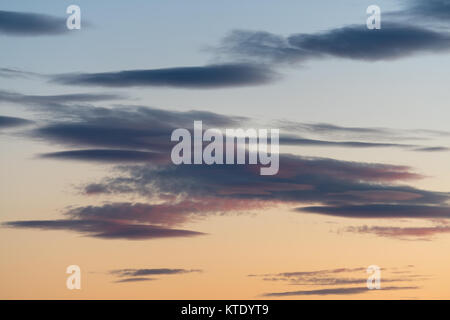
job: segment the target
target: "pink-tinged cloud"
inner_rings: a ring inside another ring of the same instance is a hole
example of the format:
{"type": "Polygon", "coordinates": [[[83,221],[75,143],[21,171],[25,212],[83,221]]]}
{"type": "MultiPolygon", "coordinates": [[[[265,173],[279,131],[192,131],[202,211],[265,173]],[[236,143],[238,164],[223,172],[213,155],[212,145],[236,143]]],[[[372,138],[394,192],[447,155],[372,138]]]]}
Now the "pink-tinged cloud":
{"type": "Polygon", "coordinates": [[[450,233],[450,225],[443,225],[427,227],[395,227],[373,226],[365,226],[353,227],[349,227],[344,230],[350,232],[364,234],[373,234],[382,237],[394,238],[398,239],[411,240],[431,240],[435,235],[450,233]]]}
{"type": "Polygon", "coordinates": [[[221,198],[204,198],[202,199],[187,199],[179,200],[173,199],[169,202],[153,204],[135,203],[116,203],[106,204],[102,206],[92,206],[80,207],[69,210],[66,214],[72,218],[83,220],[104,220],[121,221],[124,223],[134,222],[147,223],[154,225],[168,226],[179,225],[189,221],[196,220],[210,214],[224,214],[232,212],[243,212],[265,208],[270,205],[274,205],[274,203],[264,202],[254,200],[221,198]]]}

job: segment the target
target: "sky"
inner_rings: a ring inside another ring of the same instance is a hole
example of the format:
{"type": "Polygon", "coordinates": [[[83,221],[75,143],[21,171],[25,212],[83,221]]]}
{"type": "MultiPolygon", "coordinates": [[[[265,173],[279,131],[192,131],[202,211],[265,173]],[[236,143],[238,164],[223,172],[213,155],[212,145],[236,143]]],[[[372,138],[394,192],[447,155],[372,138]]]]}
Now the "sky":
{"type": "Polygon", "coordinates": [[[448,92],[450,57],[450,0],[367,1],[363,0],[277,1],[264,0],[213,2],[204,0],[182,1],[0,1],[0,299],[448,299],[450,295],[450,166],[450,142],[448,92]],[[174,165],[170,157],[172,148],[171,133],[177,128],[193,129],[194,121],[202,121],[204,128],[279,129],[279,171],[274,175],[260,175],[261,164],[174,165]],[[381,8],[381,30],[368,30],[366,7],[375,4],[381,8]],[[81,29],[68,30],[66,8],[75,3],[81,10],[81,29]],[[75,264],[81,269],[81,289],[68,290],[66,268],[75,264]],[[381,269],[381,290],[367,289],[368,267],[374,265],[381,269]]]}

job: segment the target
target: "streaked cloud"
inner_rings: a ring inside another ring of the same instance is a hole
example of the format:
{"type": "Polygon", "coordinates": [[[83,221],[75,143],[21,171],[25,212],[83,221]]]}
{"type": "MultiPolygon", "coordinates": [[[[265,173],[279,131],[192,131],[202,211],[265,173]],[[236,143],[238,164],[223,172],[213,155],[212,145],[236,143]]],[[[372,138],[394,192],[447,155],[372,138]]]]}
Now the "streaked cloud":
{"type": "Polygon", "coordinates": [[[44,14],[25,12],[17,12],[0,10],[0,34],[15,36],[31,36],[54,35],[62,34],[68,31],[65,18],[57,17],[44,14]]]}
{"type": "MultiPolygon", "coordinates": [[[[77,150],[65,151],[42,154],[39,156],[42,158],[47,158],[67,160],[79,160],[83,161],[106,162],[134,162],[132,163],[141,162],[149,162],[153,163],[166,162],[170,157],[166,154],[154,152],[132,150],[110,149],[90,149],[86,150],[77,150]]],[[[0,127],[1,125],[1,118],[0,120],[0,127]]]]}
{"type": "MultiPolygon", "coordinates": [[[[82,102],[95,102],[113,100],[123,99],[124,97],[120,95],[114,94],[103,94],[99,93],[95,94],[91,93],[77,93],[71,94],[49,95],[29,95],[13,92],[8,91],[0,90],[0,102],[5,103],[12,103],[19,104],[25,106],[30,104],[33,105],[40,105],[45,106],[49,108],[54,107],[61,107],[61,104],[79,103],[82,102]]],[[[63,111],[67,113],[67,110],[63,111]]]]}
{"type": "Polygon", "coordinates": [[[320,296],[329,295],[352,295],[366,293],[371,293],[379,291],[382,292],[388,291],[407,290],[413,290],[421,288],[417,286],[404,286],[400,287],[396,286],[389,286],[387,287],[383,287],[378,290],[368,290],[367,287],[351,287],[331,288],[312,290],[304,290],[294,291],[278,292],[266,293],[262,296],[269,297],[276,297],[299,296],[305,296],[316,295],[320,296]]]}
{"type": "Polygon", "coordinates": [[[159,69],[126,70],[114,72],[94,73],[63,74],[54,76],[52,82],[69,85],[99,86],[112,87],[150,86],[165,87],[172,87],[198,89],[219,88],[239,86],[258,85],[274,81],[277,77],[277,74],[269,68],[262,65],[242,64],[223,64],[221,65],[212,65],[188,67],[179,67],[159,69]]]}
{"type": "Polygon", "coordinates": [[[312,213],[351,218],[410,218],[433,219],[437,218],[450,219],[450,207],[442,203],[442,205],[423,205],[401,204],[376,204],[356,205],[334,206],[312,206],[299,208],[296,210],[303,212],[312,213]]]}
{"type": "Polygon", "coordinates": [[[59,220],[34,220],[14,221],[6,222],[2,224],[5,227],[27,229],[50,230],[58,230],[73,231],[81,233],[91,237],[110,239],[143,240],[158,238],[181,237],[189,237],[203,235],[203,233],[186,230],[165,228],[163,227],[144,224],[136,224],[122,223],[117,221],[95,220],[70,220],[61,219],[59,220]]]}
{"type": "MultiPolygon", "coordinates": [[[[314,288],[314,289],[306,289],[291,291],[265,293],[264,296],[271,297],[296,296],[317,295],[347,295],[365,293],[370,292],[366,285],[367,281],[367,272],[365,267],[343,267],[345,268],[325,269],[290,272],[286,272],[271,274],[264,274],[248,275],[264,281],[285,283],[290,286],[298,286],[314,288]]],[[[409,286],[390,286],[382,285],[381,290],[399,290],[418,289],[417,283],[429,280],[429,276],[422,275],[413,273],[414,269],[414,265],[409,265],[404,267],[395,267],[381,268],[382,274],[381,282],[385,284],[388,283],[408,282],[409,286]]]]}
{"type": "Polygon", "coordinates": [[[354,226],[345,228],[344,231],[347,232],[362,234],[372,234],[377,236],[397,239],[406,240],[421,240],[428,241],[432,240],[434,236],[441,234],[446,234],[450,233],[450,225],[438,225],[427,227],[403,227],[381,226],[369,226],[365,225],[356,227],[354,226]]]}
{"type": "Polygon", "coordinates": [[[405,2],[406,7],[402,10],[391,13],[391,15],[396,16],[401,16],[412,17],[416,20],[423,20],[432,21],[441,20],[444,22],[448,22],[450,18],[450,0],[410,0],[405,2]]]}
{"type": "Polygon", "coordinates": [[[136,277],[134,278],[130,278],[120,279],[114,282],[119,283],[126,283],[137,282],[141,282],[154,281],[159,279],[152,278],[140,277],[136,277]]]}
{"type": "Polygon", "coordinates": [[[27,125],[32,123],[34,122],[26,119],[15,117],[4,116],[0,116],[0,129],[2,128],[6,128],[17,127],[27,125]]]}
{"type": "Polygon", "coordinates": [[[179,275],[193,273],[199,273],[203,271],[199,269],[182,269],[160,268],[145,268],[141,269],[123,269],[113,270],[108,273],[120,279],[113,282],[118,283],[142,282],[159,280],[161,276],[166,276],[179,275]],[[158,278],[153,277],[158,275],[158,278]]]}
{"type": "Polygon", "coordinates": [[[121,277],[134,277],[154,275],[171,275],[191,273],[202,272],[202,270],[196,269],[179,269],[161,268],[149,269],[146,268],[142,269],[124,269],[114,270],[109,273],[121,277]]]}

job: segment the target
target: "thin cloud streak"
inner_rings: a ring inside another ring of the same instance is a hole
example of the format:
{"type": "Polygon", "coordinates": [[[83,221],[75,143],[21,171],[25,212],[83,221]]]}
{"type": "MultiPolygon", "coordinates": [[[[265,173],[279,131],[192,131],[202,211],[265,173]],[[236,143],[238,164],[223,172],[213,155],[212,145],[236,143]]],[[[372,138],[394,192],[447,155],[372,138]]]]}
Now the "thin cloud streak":
{"type": "Polygon", "coordinates": [[[126,70],[114,72],[94,73],[64,74],[53,76],[51,82],[68,85],[74,85],[116,87],[148,86],[185,88],[196,89],[221,88],[240,86],[259,85],[274,81],[277,77],[276,73],[267,67],[261,65],[243,64],[225,64],[221,65],[212,65],[189,67],[179,67],[159,69],[126,70]]]}
{"type": "Polygon", "coordinates": [[[320,296],[329,295],[352,295],[365,293],[372,292],[378,292],[404,290],[413,290],[421,288],[417,286],[406,286],[404,287],[391,286],[387,287],[383,287],[378,290],[370,290],[366,287],[352,287],[332,288],[313,290],[306,290],[294,291],[280,292],[266,293],[262,296],[269,297],[275,297],[298,296],[305,296],[316,295],[320,296]]]}
{"type": "Polygon", "coordinates": [[[204,233],[186,230],[165,228],[164,227],[142,224],[130,224],[111,221],[89,220],[62,220],[35,220],[13,221],[2,223],[3,227],[27,229],[48,230],[57,230],[74,231],[92,237],[107,239],[145,240],[149,239],[175,237],[190,237],[204,235],[204,233]]]}

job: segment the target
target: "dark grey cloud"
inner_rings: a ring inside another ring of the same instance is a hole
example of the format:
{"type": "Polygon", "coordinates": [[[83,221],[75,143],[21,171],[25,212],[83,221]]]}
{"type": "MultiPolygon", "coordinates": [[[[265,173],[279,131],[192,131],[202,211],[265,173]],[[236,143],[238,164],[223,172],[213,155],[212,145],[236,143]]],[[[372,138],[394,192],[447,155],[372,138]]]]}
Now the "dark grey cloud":
{"type": "Polygon", "coordinates": [[[52,35],[56,35],[64,33],[68,31],[66,24],[66,19],[43,14],[23,12],[17,12],[0,10],[0,34],[19,36],[29,36],[52,35]]]}
{"type": "Polygon", "coordinates": [[[340,161],[321,158],[310,158],[288,155],[280,155],[280,170],[277,176],[259,176],[259,166],[255,165],[237,166],[206,165],[202,166],[176,165],[159,166],[147,165],[121,166],[120,170],[123,174],[96,183],[96,187],[111,192],[131,192],[143,195],[168,194],[188,194],[192,197],[222,197],[238,199],[307,203],[316,202],[331,204],[360,204],[371,203],[444,204],[450,195],[444,193],[432,192],[399,185],[390,185],[389,183],[403,180],[416,179],[420,177],[405,167],[340,161]]]}
{"type": "Polygon", "coordinates": [[[228,116],[205,111],[190,111],[182,112],[135,106],[117,106],[113,109],[98,107],[80,106],[76,105],[72,108],[63,106],[49,109],[51,117],[57,117],[58,121],[53,120],[47,125],[42,126],[29,133],[31,137],[38,138],[68,146],[87,147],[97,149],[123,149],[128,150],[132,148],[145,151],[163,152],[170,156],[170,150],[174,144],[170,139],[172,131],[178,128],[192,128],[195,120],[202,120],[205,127],[232,127],[241,126],[243,122],[248,122],[249,118],[228,116]]]}
{"type": "MultiPolygon", "coordinates": [[[[110,162],[114,163],[127,162],[149,162],[153,163],[166,162],[169,156],[166,154],[154,152],[130,150],[110,149],[90,149],[88,150],[75,150],[58,152],[48,153],[40,155],[41,158],[46,158],[70,160],[76,160],[100,162],[110,162]]],[[[1,126],[1,117],[0,119],[0,128],[1,126]]]]}
{"type": "Polygon", "coordinates": [[[179,225],[207,214],[224,213],[234,210],[244,210],[252,207],[256,204],[245,201],[235,201],[231,203],[225,199],[215,198],[189,199],[178,200],[172,197],[163,202],[153,204],[120,202],[106,204],[99,206],[88,206],[72,208],[65,213],[70,219],[91,220],[106,220],[148,223],[153,225],[168,226],[179,225]]]}
{"type": "Polygon", "coordinates": [[[187,230],[164,228],[164,227],[142,224],[132,224],[115,221],[101,220],[68,220],[63,219],[59,220],[36,220],[14,221],[6,222],[2,224],[4,227],[30,229],[47,230],[62,230],[79,232],[88,236],[106,239],[146,240],[147,239],[175,237],[189,237],[203,235],[203,233],[187,230]]]}
{"type": "Polygon", "coordinates": [[[420,148],[415,148],[414,151],[425,152],[441,152],[450,151],[450,148],[444,147],[418,147],[420,148]]]}
{"type": "Polygon", "coordinates": [[[40,76],[42,76],[36,73],[35,73],[12,68],[6,68],[0,67],[0,77],[11,78],[26,78],[40,76]]]}
{"type": "Polygon", "coordinates": [[[436,20],[436,19],[448,22],[450,18],[450,0],[411,0],[406,3],[407,5],[405,9],[401,11],[392,13],[395,15],[401,15],[412,16],[416,18],[423,19],[436,20]]]}
{"type": "Polygon", "coordinates": [[[135,282],[152,281],[158,280],[161,278],[155,278],[154,276],[180,275],[185,274],[202,272],[202,270],[196,269],[187,269],[157,268],[144,268],[140,269],[123,269],[113,270],[108,273],[120,279],[113,282],[118,283],[124,283],[135,282]],[[154,277],[147,277],[152,276],[154,277]]]}
{"type": "Polygon", "coordinates": [[[343,273],[362,272],[367,269],[363,267],[357,267],[353,268],[343,267],[344,268],[325,269],[305,271],[285,272],[278,273],[274,274],[252,274],[248,276],[255,277],[268,277],[268,276],[280,278],[297,278],[307,276],[329,275],[333,275],[343,273]]]}
{"type": "Polygon", "coordinates": [[[129,278],[121,279],[114,282],[117,283],[124,283],[137,282],[141,282],[152,281],[159,280],[154,278],[138,277],[134,277],[136,278],[129,278]]]}
{"type": "Polygon", "coordinates": [[[32,121],[25,119],[14,117],[4,116],[0,116],[0,129],[3,128],[7,128],[21,126],[27,125],[33,123],[32,121]]]}
{"type": "MultiPolygon", "coordinates": [[[[171,228],[175,225],[180,225],[203,217],[209,214],[226,213],[261,207],[261,204],[236,200],[231,202],[224,199],[190,199],[178,200],[173,196],[167,198],[165,202],[151,204],[143,203],[111,203],[100,206],[88,206],[71,208],[64,213],[67,219],[53,220],[13,221],[3,223],[4,227],[21,228],[30,228],[46,230],[64,230],[73,231],[93,237],[117,239],[118,238],[132,240],[172,237],[190,237],[204,234],[199,232],[171,228]]],[[[140,275],[145,275],[140,270],[140,275]]]]}
{"type": "Polygon", "coordinates": [[[174,275],[178,274],[195,273],[202,271],[198,269],[177,269],[163,268],[149,269],[143,268],[145,269],[124,269],[114,270],[109,273],[121,277],[138,277],[142,276],[161,275],[174,275]]]}
{"type": "Polygon", "coordinates": [[[52,105],[56,107],[62,108],[65,104],[81,102],[95,102],[113,100],[123,99],[124,97],[120,95],[115,94],[81,93],[68,94],[52,95],[27,95],[8,91],[0,90],[0,102],[6,103],[12,103],[24,105],[43,105],[45,106],[52,105]]]}
{"type": "Polygon", "coordinates": [[[312,206],[296,209],[301,212],[313,213],[350,218],[412,218],[433,219],[435,218],[450,219],[450,207],[442,203],[442,205],[425,205],[403,204],[373,204],[355,205],[333,206],[312,206]]]}
{"type": "Polygon", "coordinates": [[[418,53],[429,52],[438,52],[450,50],[450,34],[430,30],[416,26],[390,23],[383,23],[383,27],[379,30],[368,30],[365,25],[356,25],[340,28],[317,34],[303,34],[293,35],[289,37],[289,41],[293,46],[302,48],[310,52],[316,56],[327,55],[342,58],[371,61],[396,59],[418,53]]]}
{"type": "Polygon", "coordinates": [[[160,69],[129,70],[113,72],[95,73],[82,73],[55,75],[51,81],[61,84],[74,85],[117,87],[144,86],[152,86],[173,87],[197,89],[217,88],[265,84],[274,80],[277,78],[276,73],[267,67],[262,65],[242,64],[223,64],[221,65],[212,65],[189,67],[179,67],[160,69]]]}
{"type": "Polygon", "coordinates": [[[450,33],[441,32],[413,25],[385,22],[380,30],[369,30],[366,25],[351,25],[333,29],[323,32],[308,34],[294,34],[286,38],[265,32],[241,31],[235,31],[225,38],[219,50],[233,56],[252,61],[259,59],[276,63],[287,63],[300,62],[310,59],[333,57],[369,61],[392,60],[420,53],[430,53],[447,52],[450,48],[450,33]]]}
{"type": "Polygon", "coordinates": [[[381,291],[381,292],[385,291],[408,290],[414,290],[420,288],[416,286],[406,286],[402,287],[392,286],[386,287],[381,287],[381,289],[375,290],[370,290],[366,287],[352,287],[332,288],[313,290],[305,290],[295,291],[279,292],[267,293],[262,296],[269,297],[277,297],[296,296],[300,296],[321,295],[319,296],[328,295],[351,295],[364,293],[381,291]]]}

